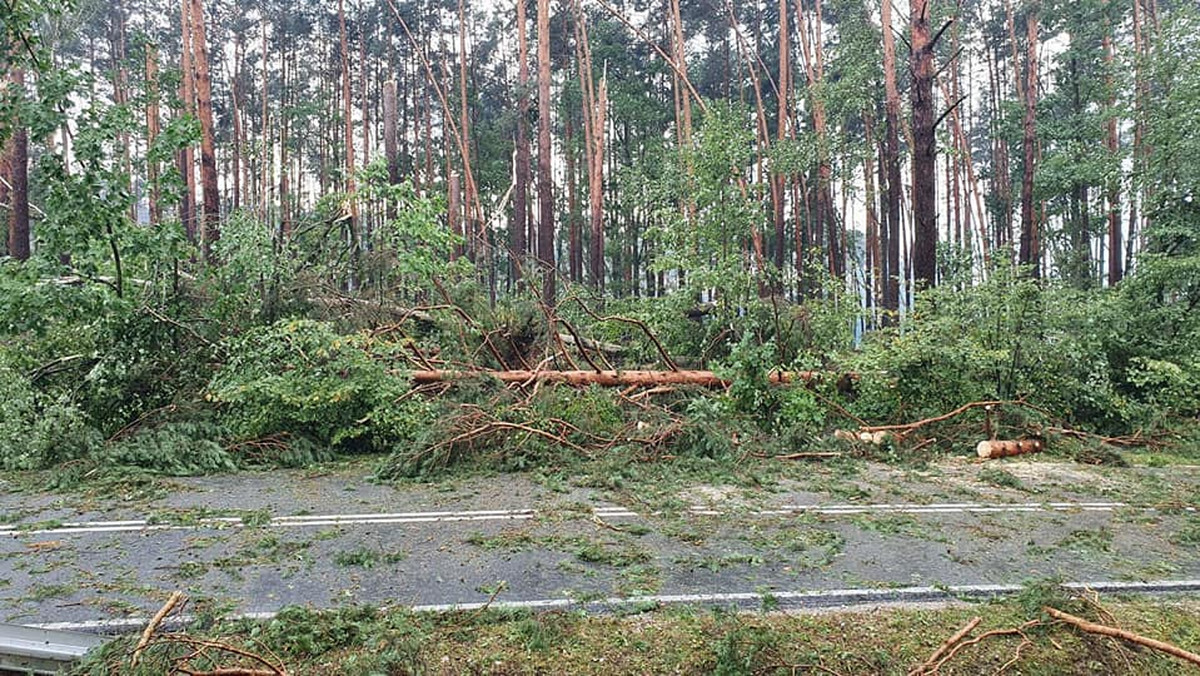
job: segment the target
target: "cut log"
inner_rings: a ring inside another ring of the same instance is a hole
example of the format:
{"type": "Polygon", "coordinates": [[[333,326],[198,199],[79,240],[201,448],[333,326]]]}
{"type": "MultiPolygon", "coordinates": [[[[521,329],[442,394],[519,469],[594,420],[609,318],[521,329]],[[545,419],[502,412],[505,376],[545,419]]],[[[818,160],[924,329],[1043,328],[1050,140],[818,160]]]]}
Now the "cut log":
{"type": "Polygon", "coordinates": [[[876,445],[881,445],[886,441],[899,437],[900,436],[887,430],[875,431],[856,431],[839,429],[834,431],[834,437],[839,440],[846,441],[866,443],[876,445]]]}
{"type": "Polygon", "coordinates": [[[985,459],[992,459],[1042,451],[1044,447],[1043,442],[1037,439],[1027,439],[1025,440],[987,440],[979,442],[976,448],[978,456],[985,459]]]}
{"type": "MultiPolygon", "coordinates": [[[[606,386],[635,386],[694,385],[705,387],[727,387],[733,382],[710,371],[680,370],[676,371],[617,370],[599,371],[540,371],[520,370],[498,371],[438,371],[417,371],[410,373],[414,383],[421,384],[444,382],[480,377],[491,377],[506,383],[546,382],[561,383],[579,386],[595,385],[606,386]]],[[[772,371],[767,378],[773,384],[808,383],[823,377],[823,373],[810,371],[790,372],[772,371]]]]}

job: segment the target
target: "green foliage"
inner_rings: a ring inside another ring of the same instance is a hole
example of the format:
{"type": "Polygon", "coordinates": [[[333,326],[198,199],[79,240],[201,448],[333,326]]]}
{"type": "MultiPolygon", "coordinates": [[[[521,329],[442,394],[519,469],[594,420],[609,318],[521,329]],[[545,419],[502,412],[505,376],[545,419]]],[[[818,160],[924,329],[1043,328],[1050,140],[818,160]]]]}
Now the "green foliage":
{"type": "Polygon", "coordinates": [[[190,476],[237,470],[237,462],[219,441],[228,437],[228,431],[220,425],[204,422],[181,422],[169,422],[161,426],[139,431],[126,440],[108,445],[98,458],[110,468],[123,468],[170,476],[190,476]]]}
{"type": "Polygon", "coordinates": [[[873,420],[913,420],[949,411],[964,403],[978,400],[1023,398],[1046,409],[1061,419],[1102,425],[1121,425],[1126,402],[1115,387],[1113,370],[1105,350],[1107,314],[1103,296],[1085,296],[1061,288],[1047,287],[999,268],[980,286],[959,290],[946,285],[920,295],[916,309],[897,331],[882,331],[867,338],[863,351],[850,357],[847,367],[862,374],[860,395],[853,408],[859,416],[873,420]]]}
{"type": "Polygon", "coordinates": [[[104,439],[91,424],[85,413],[66,400],[51,398],[35,389],[28,377],[9,366],[0,363],[0,468],[7,470],[41,469],[91,455],[102,446],[104,439]]]}
{"type": "Polygon", "coordinates": [[[366,335],[339,336],[328,324],[309,320],[283,320],[269,326],[254,329],[228,343],[229,358],[213,378],[207,389],[207,398],[221,406],[236,437],[251,439],[284,433],[308,437],[321,444],[348,451],[385,450],[394,444],[415,439],[423,419],[424,408],[418,400],[402,399],[409,387],[406,378],[390,373],[380,358],[384,350],[372,346],[366,335]]]}

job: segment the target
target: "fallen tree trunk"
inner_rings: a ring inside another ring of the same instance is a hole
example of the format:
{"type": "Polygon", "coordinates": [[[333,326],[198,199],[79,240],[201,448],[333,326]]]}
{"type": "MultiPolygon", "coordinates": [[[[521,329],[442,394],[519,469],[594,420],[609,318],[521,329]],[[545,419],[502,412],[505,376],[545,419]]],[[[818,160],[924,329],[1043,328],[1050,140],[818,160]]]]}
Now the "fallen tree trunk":
{"type": "MultiPolygon", "coordinates": [[[[413,371],[411,375],[414,383],[421,384],[444,382],[480,377],[491,377],[506,383],[548,382],[582,386],[590,385],[617,386],[697,385],[704,387],[728,387],[732,381],[721,377],[711,371],[685,370],[671,371],[621,370],[591,371],[578,370],[572,371],[549,370],[545,371],[517,370],[497,371],[456,371],[435,370],[431,371],[413,371]]],[[[771,384],[808,383],[823,377],[823,373],[811,371],[787,372],[773,371],[767,376],[771,384]]]]}
{"type": "Polygon", "coordinates": [[[999,458],[1042,451],[1044,447],[1042,441],[1037,439],[1027,439],[1023,440],[987,440],[979,442],[976,448],[977,454],[980,458],[987,459],[999,458]]]}

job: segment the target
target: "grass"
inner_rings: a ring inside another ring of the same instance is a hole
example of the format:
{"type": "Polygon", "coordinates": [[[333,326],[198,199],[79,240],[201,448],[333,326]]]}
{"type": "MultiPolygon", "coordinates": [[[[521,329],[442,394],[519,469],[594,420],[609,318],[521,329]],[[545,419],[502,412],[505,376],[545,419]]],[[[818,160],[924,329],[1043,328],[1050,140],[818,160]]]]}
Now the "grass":
{"type": "Polygon", "coordinates": [[[1200,548],[1200,516],[1192,513],[1188,518],[1180,530],[1173,534],[1170,538],[1171,543],[1180,546],[1185,547],[1200,548]]]}
{"type": "Polygon", "coordinates": [[[400,551],[383,551],[364,547],[356,549],[337,552],[334,556],[334,563],[339,566],[348,567],[359,567],[367,569],[373,568],[379,565],[388,565],[400,562],[407,558],[407,553],[400,551]]]}
{"type": "MultiPolygon", "coordinates": [[[[297,608],[287,609],[272,621],[221,621],[206,632],[260,654],[277,655],[293,675],[310,676],[404,673],[457,674],[461,673],[684,674],[789,674],[793,673],[904,674],[924,661],[941,642],[975,615],[984,618],[974,635],[1039,618],[1041,605],[1050,602],[1075,614],[1097,619],[1095,608],[1036,588],[1014,599],[971,606],[792,615],[775,612],[744,614],[690,607],[642,608],[638,614],[590,616],[573,610],[542,613],[502,610],[432,615],[354,607],[322,613],[297,608]]],[[[1102,674],[1168,676],[1179,674],[1181,663],[1154,651],[1130,649],[1116,642],[1087,637],[1061,624],[1026,630],[1030,644],[1023,646],[1009,673],[1040,675],[1102,674]]],[[[1192,650],[1200,646],[1200,601],[1106,600],[1102,603],[1123,628],[1192,650]]],[[[136,676],[161,673],[182,647],[167,642],[151,645],[138,669],[128,667],[128,655],[134,636],[112,643],[81,667],[78,674],[121,673],[136,676]]],[[[1019,636],[996,636],[965,648],[940,670],[943,675],[992,673],[1018,654],[1019,636]]],[[[232,666],[226,661],[201,667],[232,666]]]]}
{"type": "Polygon", "coordinates": [[[998,487],[1024,491],[1029,490],[1021,480],[1010,472],[1002,469],[988,467],[980,470],[978,477],[980,481],[998,487]]]}

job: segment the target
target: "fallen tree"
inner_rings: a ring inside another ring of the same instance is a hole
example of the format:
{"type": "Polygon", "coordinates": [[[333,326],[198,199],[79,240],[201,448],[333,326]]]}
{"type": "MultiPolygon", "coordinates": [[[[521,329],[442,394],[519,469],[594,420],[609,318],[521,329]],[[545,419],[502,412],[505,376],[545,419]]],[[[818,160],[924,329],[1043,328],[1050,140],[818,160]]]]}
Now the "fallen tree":
{"type": "MultiPolygon", "coordinates": [[[[691,370],[658,371],[650,370],[569,370],[565,371],[555,370],[536,371],[532,370],[477,371],[467,370],[423,370],[411,372],[414,384],[424,384],[455,381],[481,377],[491,377],[506,383],[530,383],[539,382],[560,383],[578,386],[596,385],[609,387],[632,386],[690,385],[715,388],[729,386],[733,382],[711,371],[691,370]]],[[[824,373],[812,371],[773,371],[768,374],[768,381],[773,384],[810,383],[825,377],[824,373]]]]}

